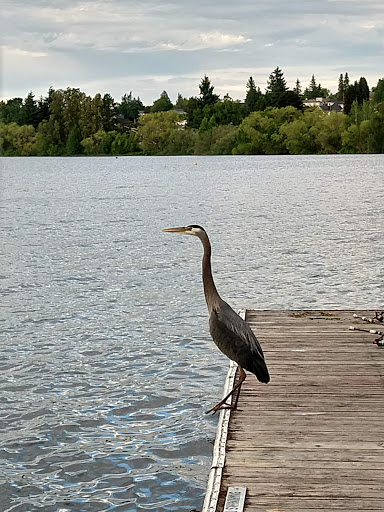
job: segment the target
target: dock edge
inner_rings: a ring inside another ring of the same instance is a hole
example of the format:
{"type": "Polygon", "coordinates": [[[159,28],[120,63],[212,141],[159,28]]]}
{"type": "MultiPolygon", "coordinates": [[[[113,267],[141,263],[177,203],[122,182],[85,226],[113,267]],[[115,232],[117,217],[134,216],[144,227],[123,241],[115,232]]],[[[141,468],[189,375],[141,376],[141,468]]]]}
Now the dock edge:
{"type": "MultiPolygon", "coordinates": [[[[231,409],[221,409],[216,432],[216,436],[213,451],[212,463],[208,479],[207,487],[202,509],[202,512],[216,512],[221,485],[222,474],[225,462],[226,446],[229,422],[231,414],[231,409]]],[[[229,368],[224,385],[223,398],[233,389],[237,366],[237,362],[230,361],[229,368]]],[[[246,312],[245,308],[237,311],[240,317],[245,321],[246,312]]]]}

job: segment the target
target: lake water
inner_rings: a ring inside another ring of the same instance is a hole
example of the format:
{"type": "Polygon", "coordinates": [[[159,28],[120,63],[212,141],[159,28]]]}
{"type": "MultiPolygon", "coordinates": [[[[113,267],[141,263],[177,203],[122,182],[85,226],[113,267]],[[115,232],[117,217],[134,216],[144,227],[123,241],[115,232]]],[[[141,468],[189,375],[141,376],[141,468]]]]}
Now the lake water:
{"type": "Polygon", "coordinates": [[[0,282],[2,298],[0,360],[0,509],[7,512],[188,511],[201,508],[210,462],[217,418],[203,413],[218,401],[228,364],[209,337],[200,272],[202,248],[198,239],[160,232],[162,228],[193,223],[204,225],[213,244],[213,267],[218,291],[234,308],[383,308],[384,202],[384,155],[340,156],[47,158],[1,159],[1,209],[0,282]]]}

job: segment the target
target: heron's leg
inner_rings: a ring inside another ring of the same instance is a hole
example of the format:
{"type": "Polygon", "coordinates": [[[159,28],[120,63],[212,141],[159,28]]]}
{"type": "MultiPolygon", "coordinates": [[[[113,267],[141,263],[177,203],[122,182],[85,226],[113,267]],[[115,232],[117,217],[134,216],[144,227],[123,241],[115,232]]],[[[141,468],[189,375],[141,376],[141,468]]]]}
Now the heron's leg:
{"type": "Polygon", "coordinates": [[[243,383],[246,377],[246,373],[244,372],[243,368],[239,366],[238,368],[239,370],[239,380],[238,387],[235,400],[233,407],[233,410],[236,410],[241,390],[242,383],[243,383]]]}
{"type": "Polygon", "coordinates": [[[211,411],[214,414],[219,410],[223,408],[229,408],[234,410],[236,409],[239,396],[242,383],[243,383],[246,377],[246,374],[242,368],[242,367],[238,366],[239,374],[239,380],[237,384],[233,388],[218,404],[206,412],[208,415],[211,411]],[[230,405],[226,403],[227,399],[237,390],[238,390],[234,405],[230,405]]]}

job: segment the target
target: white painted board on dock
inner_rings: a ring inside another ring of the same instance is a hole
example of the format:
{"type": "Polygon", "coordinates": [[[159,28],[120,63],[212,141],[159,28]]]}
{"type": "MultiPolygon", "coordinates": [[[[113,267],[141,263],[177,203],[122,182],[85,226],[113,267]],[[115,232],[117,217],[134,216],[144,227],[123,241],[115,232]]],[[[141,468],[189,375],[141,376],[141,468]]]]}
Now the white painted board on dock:
{"type": "Polygon", "coordinates": [[[247,487],[242,487],[234,486],[228,488],[225,504],[223,512],[244,512],[244,507],[247,487]]]}

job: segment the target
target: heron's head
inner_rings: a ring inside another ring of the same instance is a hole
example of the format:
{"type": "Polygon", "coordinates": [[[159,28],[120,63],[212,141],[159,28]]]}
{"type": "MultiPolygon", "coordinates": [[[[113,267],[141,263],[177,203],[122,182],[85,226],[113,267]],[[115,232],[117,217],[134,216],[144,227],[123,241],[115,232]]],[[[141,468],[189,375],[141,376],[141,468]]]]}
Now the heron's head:
{"type": "Polygon", "coordinates": [[[195,225],[186,225],[188,226],[181,227],[169,228],[163,229],[163,233],[164,232],[180,233],[188,235],[196,236],[200,238],[206,234],[205,230],[201,226],[195,225]]]}

